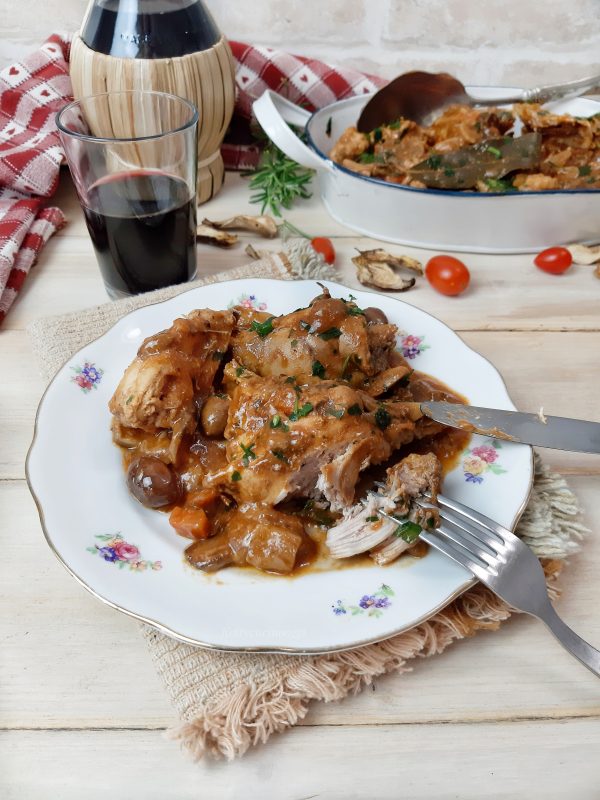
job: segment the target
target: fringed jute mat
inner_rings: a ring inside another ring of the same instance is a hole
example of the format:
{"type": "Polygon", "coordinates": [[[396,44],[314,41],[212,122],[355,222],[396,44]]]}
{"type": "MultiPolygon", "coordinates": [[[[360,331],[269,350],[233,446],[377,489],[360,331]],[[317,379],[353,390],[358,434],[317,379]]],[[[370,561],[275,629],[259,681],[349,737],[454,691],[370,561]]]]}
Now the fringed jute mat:
{"type": "MultiPolygon", "coordinates": [[[[404,672],[411,670],[415,659],[442,653],[451,643],[485,629],[495,629],[511,615],[511,609],[482,585],[476,585],[432,618],[403,634],[353,651],[315,656],[265,655],[208,651],[181,643],[145,625],[141,628],[157,670],[182,721],[172,732],[196,759],[208,756],[231,759],[243,754],[250,746],[265,742],[271,734],[286,729],[304,717],[312,700],[333,701],[357,692],[378,676],[391,671],[404,672]]],[[[304,244],[292,240],[286,244],[287,255],[279,254],[193,283],[102,305],[90,310],[35,321],[28,330],[42,374],[48,381],[74,352],[108,330],[119,319],[133,309],[168,298],[199,285],[247,277],[290,279],[297,277],[330,278],[325,265],[304,244]]],[[[587,529],[578,521],[578,502],[561,477],[551,473],[536,457],[535,480],[530,502],[516,531],[542,561],[551,594],[556,595],[555,581],[565,559],[576,550],[587,529]]]]}

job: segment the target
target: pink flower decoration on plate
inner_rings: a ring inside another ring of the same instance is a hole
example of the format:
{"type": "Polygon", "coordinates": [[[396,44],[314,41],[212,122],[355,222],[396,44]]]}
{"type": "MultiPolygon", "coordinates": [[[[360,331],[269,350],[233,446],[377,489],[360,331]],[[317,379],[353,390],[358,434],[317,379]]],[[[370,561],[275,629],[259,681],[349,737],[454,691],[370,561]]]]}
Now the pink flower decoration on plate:
{"type": "Polygon", "coordinates": [[[487,463],[492,463],[496,461],[498,457],[498,454],[495,448],[490,446],[485,445],[481,445],[472,449],[471,452],[472,455],[477,456],[487,463]]]}
{"type": "Polygon", "coordinates": [[[124,542],[118,542],[112,547],[120,559],[129,560],[137,559],[140,555],[140,551],[136,546],[123,541],[124,542]]]}

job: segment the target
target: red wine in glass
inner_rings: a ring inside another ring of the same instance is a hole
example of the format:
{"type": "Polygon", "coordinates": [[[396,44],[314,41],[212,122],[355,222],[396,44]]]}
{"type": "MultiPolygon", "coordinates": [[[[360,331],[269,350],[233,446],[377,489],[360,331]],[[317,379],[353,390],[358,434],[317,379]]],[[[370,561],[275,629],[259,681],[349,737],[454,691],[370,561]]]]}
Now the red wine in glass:
{"type": "Polygon", "coordinates": [[[89,187],[83,209],[88,229],[108,293],[113,299],[185,282],[193,278],[196,270],[196,204],[187,184],[179,178],[159,171],[140,170],[124,173],[110,174],[89,187]]]}

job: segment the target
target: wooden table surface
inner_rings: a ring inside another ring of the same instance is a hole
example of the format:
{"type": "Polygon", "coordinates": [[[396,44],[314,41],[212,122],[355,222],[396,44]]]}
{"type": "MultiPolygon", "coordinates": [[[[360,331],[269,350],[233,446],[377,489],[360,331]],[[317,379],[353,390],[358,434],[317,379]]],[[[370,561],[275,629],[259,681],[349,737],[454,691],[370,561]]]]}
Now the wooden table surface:
{"type": "MultiPolygon", "coordinates": [[[[175,718],[134,621],[99,603],[72,580],[47,547],[24,477],[24,458],[32,436],[34,414],[43,388],[24,330],[37,317],[84,308],[107,300],[71,183],[65,175],[56,201],[68,214],[69,224],[49,243],[0,333],[0,538],[0,797],[8,800],[100,798],[158,800],[169,798],[455,798],[600,798],[600,683],[575,662],[536,620],[518,616],[498,631],[458,643],[442,656],[418,662],[410,675],[384,677],[358,696],[339,703],[314,704],[302,724],[230,764],[192,764],[163,733],[175,718]]],[[[589,267],[574,267],[563,277],[545,275],[533,267],[531,256],[465,256],[472,273],[472,288],[461,298],[443,298],[424,282],[401,298],[438,316],[499,368],[519,409],[600,420],[600,284],[589,267]]],[[[565,593],[556,606],[567,622],[592,643],[600,647],[600,511],[598,504],[600,457],[548,451],[546,461],[565,474],[580,500],[592,532],[582,553],[571,559],[560,580],[565,593]]],[[[308,232],[335,237],[342,282],[357,287],[349,257],[355,246],[374,246],[333,222],[315,197],[289,212],[289,219],[308,232]]],[[[249,209],[247,184],[231,173],[220,195],[200,211],[214,219],[249,209]]],[[[245,262],[243,246],[229,252],[200,247],[199,272],[208,274],[245,262]]],[[[426,259],[425,250],[411,253],[426,259]]]]}

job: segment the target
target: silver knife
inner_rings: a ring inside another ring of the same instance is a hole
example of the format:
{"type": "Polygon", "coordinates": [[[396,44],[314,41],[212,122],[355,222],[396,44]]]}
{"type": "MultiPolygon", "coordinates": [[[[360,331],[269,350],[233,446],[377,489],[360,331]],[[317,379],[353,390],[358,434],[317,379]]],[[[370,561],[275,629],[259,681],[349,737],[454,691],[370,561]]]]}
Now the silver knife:
{"type": "Polygon", "coordinates": [[[431,401],[419,403],[423,414],[444,425],[495,438],[548,448],[579,452],[600,454],[600,423],[546,415],[541,411],[537,414],[491,409],[452,403],[431,401]]]}

